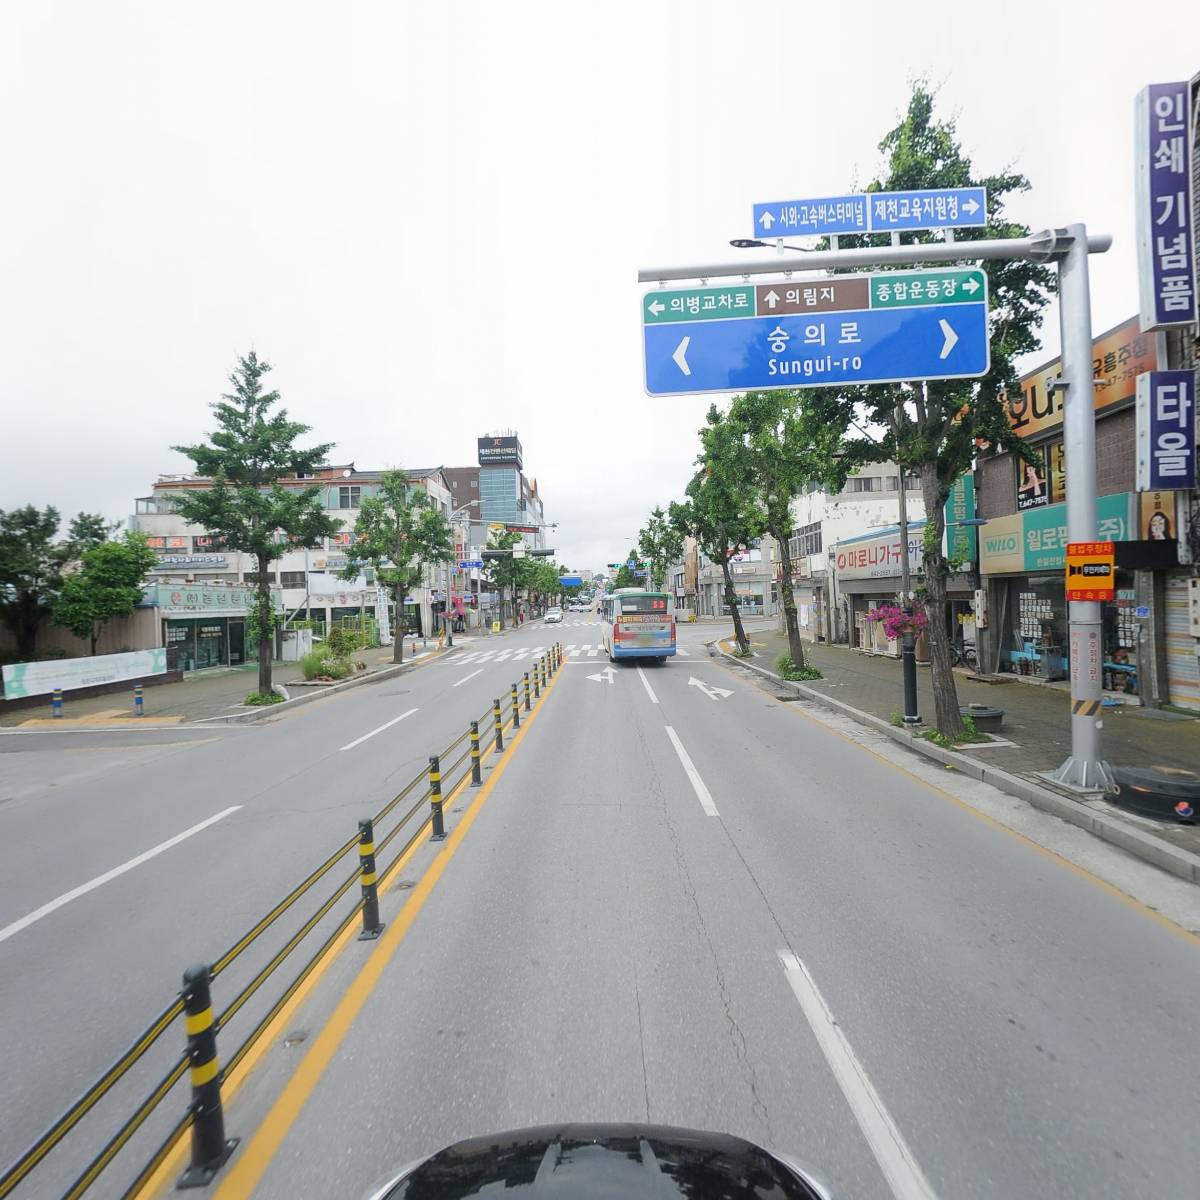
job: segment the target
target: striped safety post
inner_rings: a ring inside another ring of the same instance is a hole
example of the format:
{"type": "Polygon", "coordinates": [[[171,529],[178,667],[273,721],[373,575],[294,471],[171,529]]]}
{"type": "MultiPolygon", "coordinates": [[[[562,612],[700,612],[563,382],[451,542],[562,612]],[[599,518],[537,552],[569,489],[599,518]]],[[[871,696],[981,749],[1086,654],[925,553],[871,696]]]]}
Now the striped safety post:
{"type": "Polygon", "coordinates": [[[493,716],[495,743],[496,752],[499,753],[503,752],[504,746],[501,705],[497,697],[493,702],[493,716]]]}
{"type": "Polygon", "coordinates": [[[535,699],[540,698],[540,674],[537,661],[533,665],[533,690],[535,699]]]}
{"type": "Polygon", "coordinates": [[[527,713],[531,711],[530,683],[530,674],[526,670],[523,674],[524,698],[524,708],[527,713]]]}
{"type": "Polygon", "coordinates": [[[541,684],[544,689],[547,685],[548,680],[547,675],[547,656],[543,655],[539,662],[539,667],[541,678],[541,684]]]}
{"type": "Polygon", "coordinates": [[[192,1116],[190,1164],[178,1181],[178,1188],[206,1187],[237,1145],[239,1139],[226,1139],[220,1093],[221,1076],[216,1047],[216,1032],[211,1000],[209,966],[201,964],[188,968],[183,975],[183,1001],[192,1098],[189,1108],[192,1116]]]}
{"type": "Polygon", "coordinates": [[[63,714],[63,693],[61,688],[53,688],[51,703],[52,711],[52,717],[61,719],[63,714]]]}
{"type": "Polygon", "coordinates": [[[511,685],[510,694],[510,702],[512,710],[513,724],[514,731],[520,728],[520,707],[518,697],[517,685],[515,682],[511,685]]]}
{"type": "Polygon", "coordinates": [[[362,905],[363,928],[358,936],[358,940],[373,940],[378,938],[384,927],[379,918],[375,848],[372,820],[368,818],[358,821],[359,832],[360,880],[362,895],[362,905]]]}
{"type": "Polygon", "coordinates": [[[143,685],[138,683],[134,685],[134,700],[135,714],[138,718],[144,715],[143,702],[143,685]]]}
{"type": "Polygon", "coordinates": [[[471,720],[470,725],[471,787],[481,786],[481,762],[478,720],[471,720]]]}
{"type": "Polygon", "coordinates": [[[432,825],[431,841],[443,841],[446,836],[444,825],[440,764],[438,755],[430,755],[429,760],[429,777],[431,793],[432,825]]]}

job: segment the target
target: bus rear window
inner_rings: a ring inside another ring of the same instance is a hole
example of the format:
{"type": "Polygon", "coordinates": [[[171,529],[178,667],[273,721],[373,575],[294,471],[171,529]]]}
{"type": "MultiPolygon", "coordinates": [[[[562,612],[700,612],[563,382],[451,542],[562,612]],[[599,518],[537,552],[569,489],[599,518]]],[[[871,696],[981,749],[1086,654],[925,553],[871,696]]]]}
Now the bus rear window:
{"type": "Polygon", "coordinates": [[[620,612],[625,613],[667,613],[667,598],[662,596],[638,596],[636,597],[620,598],[620,612]]]}

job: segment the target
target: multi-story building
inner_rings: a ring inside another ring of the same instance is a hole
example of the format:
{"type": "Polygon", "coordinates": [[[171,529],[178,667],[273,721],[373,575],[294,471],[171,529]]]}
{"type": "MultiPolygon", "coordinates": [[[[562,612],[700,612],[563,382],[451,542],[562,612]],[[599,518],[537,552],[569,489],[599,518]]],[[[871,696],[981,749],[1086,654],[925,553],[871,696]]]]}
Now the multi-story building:
{"type": "MultiPolygon", "coordinates": [[[[729,565],[734,589],[742,616],[771,616],[777,612],[777,595],[773,583],[774,540],[767,535],[748,546],[739,547],[730,558],[729,565]]],[[[700,617],[718,617],[727,614],[724,591],[724,576],[721,566],[700,551],[698,555],[695,598],[695,612],[700,617]]],[[[686,569],[683,583],[686,599],[686,569]]]]}
{"type": "MultiPolygon", "coordinates": [[[[430,633],[447,607],[461,614],[469,580],[456,563],[428,568],[423,585],[404,597],[400,614],[395,612],[369,570],[351,581],[342,581],[337,574],[346,568],[353,529],[362,501],[379,489],[381,470],[360,471],[352,464],[322,467],[311,474],[283,481],[283,487],[321,487],[327,513],[338,521],[342,529],[314,549],[283,546],[268,572],[268,582],[278,589],[286,622],[310,619],[327,625],[341,618],[367,614],[378,618],[384,631],[403,627],[430,633]]],[[[129,526],[145,533],[160,559],[152,574],[160,595],[194,597],[192,608],[164,611],[162,643],[179,645],[184,662],[195,667],[235,663],[252,654],[253,648],[245,645],[244,620],[247,585],[257,583],[257,564],[253,556],[224,548],[213,534],[186,522],[175,510],[173,496],[211,486],[209,478],[183,474],[159,476],[150,495],[137,498],[129,526]]],[[[411,487],[423,490],[446,516],[451,515],[450,490],[440,467],[406,471],[411,487]]],[[[465,530],[455,534],[465,542],[465,530]]]]}
{"type": "MultiPolygon", "coordinates": [[[[848,478],[842,491],[833,495],[813,484],[792,501],[793,533],[789,545],[793,589],[802,636],[812,640],[845,641],[854,624],[852,596],[882,596],[900,591],[899,568],[882,567],[877,575],[859,575],[852,570],[839,575],[831,568],[835,544],[876,531],[882,535],[889,529],[898,536],[900,478],[897,464],[887,462],[865,465],[848,478]]],[[[908,520],[919,521],[924,515],[919,478],[905,476],[905,501],[908,520]]],[[[782,587],[782,562],[774,562],[775,579],[782,587]]]]}

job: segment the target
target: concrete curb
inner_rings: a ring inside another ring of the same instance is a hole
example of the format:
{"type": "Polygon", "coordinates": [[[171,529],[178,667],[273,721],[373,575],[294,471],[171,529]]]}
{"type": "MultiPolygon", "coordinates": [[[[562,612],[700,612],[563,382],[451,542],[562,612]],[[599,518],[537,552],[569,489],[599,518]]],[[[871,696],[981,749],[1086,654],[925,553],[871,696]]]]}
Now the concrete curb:
{"type": "Polygon", "coordinates": [[[1143,860],[1189,882],[1200,883],[1200,857],[1182,848],[1172,846],[1096,808],[1106,802],[1077,800],[960,753],[946,750],[884,720],[800,683],[783,679],[776,673],[730,654],[717,639],[706,644],[731,662],[748,668],[770,679],[774,683],[887,736],[916,753],[957,770],[1062,819],[1143,860]]]}
{"type": "Polygon", "coordinates": [[[195,728],[218,724],[241,724],[257,722],[341,692],[373,682],[377,682],[403,674],[441,657],[449,651],[445,649],[432,653],[417,660],[394,665],[294,697],[277,704],[263,706],[244,713],[236,713],[186,722],[173,728],[195,728]]]}

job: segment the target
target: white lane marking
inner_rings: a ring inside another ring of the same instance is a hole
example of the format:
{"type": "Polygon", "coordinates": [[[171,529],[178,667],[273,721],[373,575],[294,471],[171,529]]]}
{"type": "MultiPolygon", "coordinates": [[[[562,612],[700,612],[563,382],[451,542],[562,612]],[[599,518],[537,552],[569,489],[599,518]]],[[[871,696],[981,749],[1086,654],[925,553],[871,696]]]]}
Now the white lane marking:
{"type": "Polygon", "coordinates": [[[511,661],[515,662],[527,656],[529,652],[528,649],[521,649],[514,653],[511,661]]]}
{"type": "Polygon", "coordinates": [[[897,1200],[936,1200],[936,1195],[873,1086],[804,964],[790,950],[779,950],[778,955],[790,985],[842,1092],[884,1176],[897,1200]]]}
{"type": "Polygon", "coordinates": [[[666,725],[666,731],[673,745],[699,801],[706,814],[715,817],[719,817],[719,813],[707,788],[673,728],[666,725]]]}
{"type": "Polygon", "coordinates": [[[453,687],[458,687],[482,673],[483,668],[479,668],[461,679],[454,684],[453,687]]]}
{"type": "Polygon", "coordinates": [[[646,691],[652,703],[657,705],[659,702],[642,668],[638,666],[637,672],[646,691]]]}
{"type": "Polygon", "coordinates": [[[582,657],[585,651],[592,651],[592,643],[587,643],[579,646],[579,655],[582,657]]]}
{"type": "Polygon", "coordinates": [[[67,892],[0,930],[0,943],[61,907],[146,862],[240,809],[242,805],[236,805],[227,808],[95,878],[67,892]]]}
{"type": "Polygon", "coordinates": [[[489,661],[496,652],[495,650],[482,652],[476,660],[476,663],[484,663],[489,661]]]}
{"type": "Polygon", "coordinates": [[[576,644],[568,644],[565,648],[565,653],[566,657],[570,657],[575,651],[577,649],[576,644]]]}
{"type": "Polygon", "coordinates": [[[600,646],[597,645],[595,648],[588,649],[588,657],[596,657],[600,650],[600,646]]]}
{"type": "Polygon", "coordinates": [[[505,660],[513,653],[513,649],[511,648],[498,652],[494,660],[496,662],[500,662],[505,660]]]}
{"type": "Polygon", "coordinates": [[[341,751],[346,751],[351,749],[379,733],[387,729],[417,712],[418,708],[413,708],[388,721],[340,748],[341,751]]]}

